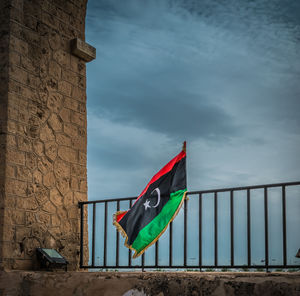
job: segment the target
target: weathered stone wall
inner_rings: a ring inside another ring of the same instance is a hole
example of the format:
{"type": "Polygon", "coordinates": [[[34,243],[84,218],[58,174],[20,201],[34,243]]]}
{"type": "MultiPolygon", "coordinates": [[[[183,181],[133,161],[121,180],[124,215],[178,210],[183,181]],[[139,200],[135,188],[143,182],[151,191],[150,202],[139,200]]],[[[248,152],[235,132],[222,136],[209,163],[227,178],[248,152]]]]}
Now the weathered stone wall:
{"type": "Polygon", "coordinates": [[[15,296],[19,295],[42,296],[72,296],[76,295],[81,296],[92,296],[96,295],[107,296],[176,296],[174,295],[183,296],[217,295],[244,296],[248,295],[265,296],[283,295],[296,296],[300,294],[300,273],[294,273],[202,273],[196,272],[176,273],[154,272],[136,273],[110,272],[102,273],[70,272],[66,273],[28,272],[0,272],[0,295],[6,295],[15,296]]]}
{"type": "Polygon", "coordinates": [[[86,63],[70,53],[70,40],[76,37],[84,39],[86,4],[87,0],[0,0],[1,25],[0,30],[1,43],[0,48],[0,93],[1,97],[0,106],[0,229],[0,267],[10,269],[32,269],[36,246],[56,248],[71,262],[71,269],[77,269],[79,257],[79,221],[80,215],[77,202],[87,200],[86,143],[86,63]]]}

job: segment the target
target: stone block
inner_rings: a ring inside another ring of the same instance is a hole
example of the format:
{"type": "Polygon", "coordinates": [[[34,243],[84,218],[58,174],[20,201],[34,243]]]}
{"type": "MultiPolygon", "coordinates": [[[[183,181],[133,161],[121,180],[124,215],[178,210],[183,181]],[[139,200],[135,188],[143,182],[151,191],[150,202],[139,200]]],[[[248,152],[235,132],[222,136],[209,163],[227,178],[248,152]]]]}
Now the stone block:
{"type": "Polygon", "coordinates": [[[25,163],[25,153],[23,152],[10,149],[8,149],[6,153],[6,157],[7,161],[13,163],[21,165],[24,165],[25,163]]]}
{"type": "Polygon", "coordinates": [[[86,76],[86,65],[84,61],[77,57],[73,55],[71,55],[71,70],[83,76],[86,76]]]}
{"type": "Polygon", "coordinates": [[[73,201],[73,193],[74,192],[70,191],[64,195],[63,204],[67,207],[68,207],[74,204],[73,201]]]}
{"type": "Polygon", "coordinates": [[[17,201],[17,208],[21,210],[21,209],[28,210],[36,210],[38,208],[38,204],[35,198],[36,197],[29,197],[25,198],[18,198],[17,201]]]}
{"type": "Polygon", "coordinates": [[[62,80],[66,81],[72,84],[73,85],[77,85],[78,79],[78,74],[77,74],[74,72],[69,70],[65,70],[65,68],[62,74],[62,80]]]}
{"type": "Polygon", "coordinates": [[[42,212],[38,212],[36,215],[37,222],[48,226],[50,225],[50,215],[42,212]]]}
{"type": "MultiPolygon", "coordinates": [[[[56,92],[50,91],[48,96],[47,107],[52,111],[58,114],[60,110],[63,103],[63,96],[60,94],[56,92]]],[[[57,86],[57,81],[56,84],[57,86]]]]}
{"type": "Polygon", "coordinates": [[[60,159],[56,159],[56,161],[54,163],[54,173],[56,178],[69,177],[70,175],[70,164],[60,159]]]}
{"type": "Polygon", "coordinates": [[[51,188],[55,186],[55,177],[53,173],[54,172],[48,172],[43,178],[43,182],[44,186],[49,187],[47,188],[51,188]]]}
{"type": "Polygon", "coordinates": [[[61,119],[54,113],[53,113],[48,120],[49,125],[52,129],[53,131],[57,132],[62,130],[62,128],[63,124],[61,119]]]}
{"type": "Polygon", "coordinates": [[[65,96],[64,103],[64,107],[65,107],[74,111],[78,111],[79,109],[79,102],[73,99],[66,97],[65,96]]]}
{"type": "Polygon", "coordinates": [[[60,65],[65,68],[69,68],[70,66],[70,54],[67,52],[61,49],[57,50],[53,53],[53,59],[60,65]]]}
{"type": "Polygon", "coordinates": [[[57,79],[60,79],[62,74],[61,74],[62,72],[61,67],[58,63],[54,61],[50,61],[49,64],[49,75],[52,76],[57,79]]]}
{"type": "Polygon", "coordinates": [[[33,169],[37,167],[38,158],[37,157],[33,152],[29,152],[31,153],[26,153],[26,164],[25,162],[26,167],[27,167],[32,170],[33,169]]]}
{"type": "Polygon", "coordinates": [[[43,156],[44,154],[44,143],[39,140],[35,140],[34,142],[33,140],[33,148],[35,153],[39,156],[43,156]]]}
{"type": "Polygon", "coordinates": [[[61,146],[58,149],[58,156],[63,160],[68,161],[66,162],[76,163],[78,160],[78,155],[77,151],[69,147],[61,146]]]}
{"type": "Polygon", "coordinates": [[[71,122],[79,126],[84,127],[86,126],[86,119],[85,115],[74,111],[72,111],[71,114],[71,122]]]}
{"type": "Polygon", "coordinates": [[[10,63],[15,64],[13,65],[20,66],[21,64],[21,57],[18,52],[14,51],[10,51],[10,57],[9,55],[10,61],[10,63]]]}
{"type": "Polygon", "coordinates": [[[51,225],[54,226],[59,226],[61,225],[61,221],[58,215],[52,215],[51,218],[51,225]]]}
{"type": "Polygon", "coordinates": [[[71,189],[74,191],[79,191],[79,179],[73,176],[71,178],[71,189]]]}
{"type": "Polygon", "coordinates": [[[42,209],[46,212],[53,214],[56,213],[56,207],[49,201],[48,201],[43,205],[42,209]]]}
{"type": "Polygon", "coordinates": [[[25,260],[19,259],[17,259],[12,262],[14,262],[13,265],[13,269],[18,270],[32,270],[33,268],[33,263],[32,259],[23,259],[25,260]]]}
{"type": "Polygon", "coordinates": [[[56,142],[59,146],[60,145],[71,147],[72,145],[72,141],[70,137],[64,134],[60,133],[58,134],[56,134],[56,142]]]}
{"type": "Polygon", "coordinates": [[[49,199],[49,189],[40,184],[36,184],[33,188],[34,188],[34,190],[33,194],[35,197],[39,205],[40,206],[46,203],[49,199]]]}
{"type": "Polygon", "coordinates": [[[44,143],[50,141],[54,141],[55,139],[55,137],[52,129],[46,124],[45,126],[41,128],[40,133],[40,138],[44,143]]]}
{"type": "Polygon", "coordinates": [[[7,134],[6,137],[6,142],[7,146],[13,148],[17,148],[17,143],[15,135],[7,134]]]}
{"type": "Polygon", "coordinates": [[[69,219],[76,219],[80,218],[80,208],[79,210],[78,206],[74,206],[69,208],[68,209],[68,215],[69,219]]]}
{"type": "Polygon", "coordinates": [[[64,123],[69,123],[70,121],[70,112],[72,111],[66,108],[62,108],[59,114],[61,119],[62,119],[64,123]]]}
{"type": "Polygon", "coordinates": [[[26,211],[25,216],[26,225],[29,226],[35,223],[36,223],[36,217],[34,212],[27,212],[26,211]]]}
{"type": "Polygon", "coordinates": [[[31,170],[26,167],[27,166],[16,166],[16,179],[24,181],[32,181],[32,174],[31,170]]]}
{"type": "Polygon", "coordinates": [[[63,177],[65,178],[60,178],[56,180],[56,186],[60,193],[63,195],[67,194],[70,190],[70,178],[69,178],[63,177]]]}
{"type": "Polygon", "coordinates": [[[38,184],[42,184],[43,179],[43,175],[42,174],[39,170],[35,170],[33,173],[33,183],[38,184]]]}
{"type": "Polygon", "coordinates": [[[59,81],[58,84],[58,90],[63,94],[67,96],[71,96],[72,90],[72,86],[69,82],[63,81],[59,81]]]}
{"type": "Polygon", "coordinates": [[[23,181],[12,179],[8,179],[8,177],[5,181],[6,185],[6,189],[7,193],[15,195],[20,196],[26,197],[27,195],[27,183],[23,181]]]}
{"type": "Polygon", "coordinates": [[[78,38],[76,38],[71,41],[71,53],[80,58],[86,62],[89,62],[96,58],[96,48],[95,48],[82,40],[78,38]]]}
{"type": "Polygon", "coordinates": [[[86,193],[78,192],[74,192],[74,201],[76,204],[80,201],[86,201],[87,199],[87,195],[86,193]]]}
{"type": "Polygon", "coordinates": [[[9,73],[10,77],[21,83],[26,84],[27,84],[28,78],[28,73],[23,69],[12,64],[10,64],[9,71],[9,73]]]}
{"type": "Polygon", "coordinates": [[[78,127],[75,125],[71,123],[65,123],[64,126],[64,133],[69,136],[72,137],[78,137],[78,127]]]}
{"type": "Polygon", "coordinates": [[[55,188],[54,188],[50,190],[50,199],[53,204],[59,207],[60,206],[62,206],[63,202],[63,197],[59,191],[55,188]]]}
{"type": "Polygon", "coordinates": [[[17,226],[16,229],[16,242],[21,242],[31,234],[31,228],[29,227],[21,226],[17,226]]]}
{"type": "Polygon", "coordinates": [[[49,158],[44,157],[40,157],[37,162],[37,166],[39,170],[40,170],[43,175],[45,175],[50,171],[52,171],[53,167],[52,163],[47,159],[49,158]]]}
{"type": "Polygon", "coordinates": [[[38,75],[39,73],[39,68],[35,61],[23,56],[22,56],[20,61],[21,67],[30,72],[33,74],[38,75]]]}
{"type": "Polygon", "coordinates": [[[11,34],[10,41],[10,45],[9,43],[10,49],[12,49],[23,55],[27,55],[28,53],[28,43],[23,40],[20,39],[12,35],[11,34]]]}
{"type": "Polygon", "coordinates": [[[29,152],[32,151],[32,147],[31,142],[30,140],[24,137],[19,136],[17,137],[18,149],[21,151],[29,152]]]}
{"type": "Polygon", "coordinates": [[[79,164],[84,165],[86,165],[87,161],[87,157],[86,152],[79,151],[79,161],[78,159],[79,164]]]}
{"type": "MultiPolygon", "coordinates": [[[[10,225],[24,225],[25,223],[25,212],[22,210],[17,210],[13,208],[7,208],[4,210],[4,214],[5,224],[10,225]]],[[[8,229],[10,229],[9,227],[8,229]]]]}
{"type": "Polygon", "coordinates": [[[45,155],[52,161],[54,161],[56,159],[57,155],[57,145],[55,141],[51,141],[53,142],[47,142],[45,145],[45,155]]]}
{"type": "Polygon", "coordinates": [[[76,164],[71,164],[71,175],[79,177],[86,177],[86,167],[76,164]]]}

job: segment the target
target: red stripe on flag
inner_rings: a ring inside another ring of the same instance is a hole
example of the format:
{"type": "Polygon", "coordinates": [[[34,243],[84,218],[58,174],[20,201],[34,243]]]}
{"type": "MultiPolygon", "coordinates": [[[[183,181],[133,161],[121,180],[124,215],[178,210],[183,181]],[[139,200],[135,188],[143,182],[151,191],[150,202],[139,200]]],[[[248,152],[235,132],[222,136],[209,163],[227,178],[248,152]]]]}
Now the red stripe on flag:
{"type": "Polygon", "coordinates": [[[142,196],[143,196],[148,189],[150,185],[156,181],[165,174],[171,171],[175,164],[185,157],[186,157],[186,152],[184,151],[182,151],[176,156],[168,163],[156,174],[155,174],[142,192],[138,197],[136,201],[135,202],[142,196]]]}
{"type": "Polygon", "coordinates": [[[125,211],[123,212],[118,215],[116,215],[116,221],[119,222],[124,216],[128,211],[125,211]]]}

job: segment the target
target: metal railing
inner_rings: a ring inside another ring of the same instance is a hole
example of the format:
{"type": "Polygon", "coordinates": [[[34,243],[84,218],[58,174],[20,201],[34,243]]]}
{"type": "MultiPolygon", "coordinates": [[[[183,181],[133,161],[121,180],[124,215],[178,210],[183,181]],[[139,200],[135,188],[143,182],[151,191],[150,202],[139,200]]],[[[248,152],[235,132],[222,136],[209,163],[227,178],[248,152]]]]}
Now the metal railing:
{"type": "MultiPolygon", "coordinates": [[[[293,187],[299,190],[296,194],[296,204],[300,201],[300,181],[295,182],[261,185],[187,192],[189,199],[184,201],[183,212],[183,236],[176,241],[183,240],[183,264],[174,263],[174,233],[173,226],[177,218],[169,225],[168,252],[167,264],[159,264],[159,240],[154,246],[155,258],[151,264],[146,264],[145,259],[147,252],[141,256],[140,264],[132,263],[131,250],[126,250],[127,263],[120,263],[120,247],[125,248],[120,245],[120,234],[114,230],[115,238],[113,245],[108,240],[108,217],[108,207],[114,203],[115,211],[119,211],[121,203],[127,202],[127,209],[131,207],[136,197],[79,202],[81,212],[80,268],[116,269],[143,269],[147,268],[154,269],[221,269],[258,268],[271,269],[300,268],[300,259],[296,259],[292,262],[287,260],[297,254],[298,248],[291,251],[295,254],[287,254],[287,190],[293,187]],[[278,210],[280,214],[280,228],[276,230],[281,234],[281,238],[277,238],[276,245],[280,244],[281,262],[272,265],[270,254],[270,223],[269,218],[271,191],[273,187],[279,192],[279,202],[275,203],[278,218],[278,210]],[[238,192],[242,192],[245,196],[245,217],[244,217],[246,233],[243,234],[245,238],[245,261],[241,263],[235,261],[238,240],[235,233],[235,229],[238,225],[234,220],[242,216],[236,212],[235,203],[239,200],[238,192]],[[205,242],[204,231],[205,222],[203,216],[208,210],[204,214],[203,203],[205,198],[210,198],[212,206],[211,210],[212,231],[213,261],[209,264],[204,262],[203,246],[205,242]],[[188,205],[195,196],[199,201],[193,201],[193,208],[198,207],[196,225],[198,230],[197,255],[192,265],[188,260],[188,244],[195,244],[195,240],[188,240],[188,231],[195,227],[195,220],[192,227],[188,227],[188,205]],[[252,260],[252,239],[258,230],[264,232],[261,244],[264,249],[263,260],[258,263],[252,260]],[[228,240],[229,248],[226,264],[220,262],[219,255],[222,245],[219,240],[224,237],[228,240]],[[221,214],[227,216],[229,230],[224,233],[219,231],[220,225],[218,221],[221,214]],[[218,204],[222,194],[228,195],[228,211],[223,213],[218,204]],[[253,209],[252,200],[257,190],[261,192],[261,206],[253,209]],[[250,227],[258,219],[255,214],[259,209],[263,213],[261,226],[255,230],[250,227]],[[89,239],[89,260],[84,263],[83,246],[89,239]],[[96,263],[96,242],[101,242],[101,261],[98,256],[96,263]],[[102,215],[100,223],[97,214],[97,206],[102,206],[102,215]],[[84,237],[84,227],[88,227],[89,237],[84,237]],[[108,255],[108,247],[114,250],[114,255],[108,255]],[[102,232],[96,229],[101,223],[102,232]],[[84,219],[86,210],[88,218],[84,219]],[[114,263],[109,264],[108,259],[114,263]],[[101,233],[101,237],[96,236],[101,233]]],[[[298,225],[293,236],[298,242],[300,234],[298,225]]],[[[122,252],[124,260],[124,249],[122,252]]]]}

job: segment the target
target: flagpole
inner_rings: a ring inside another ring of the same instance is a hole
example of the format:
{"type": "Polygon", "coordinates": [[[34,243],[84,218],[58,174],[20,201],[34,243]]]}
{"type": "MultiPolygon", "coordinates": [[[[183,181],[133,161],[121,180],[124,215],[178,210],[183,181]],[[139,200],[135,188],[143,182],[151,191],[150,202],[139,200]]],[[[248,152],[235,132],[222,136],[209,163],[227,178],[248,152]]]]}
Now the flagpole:
{"type": "Polygon", "coordinates": [[[185,152],[186,152],[186,141],[184,141],[183,144],[182,150],[185,152]]]}

